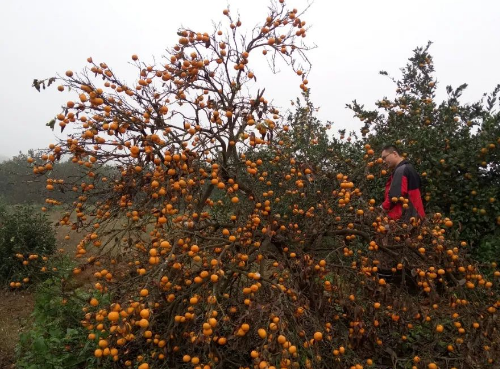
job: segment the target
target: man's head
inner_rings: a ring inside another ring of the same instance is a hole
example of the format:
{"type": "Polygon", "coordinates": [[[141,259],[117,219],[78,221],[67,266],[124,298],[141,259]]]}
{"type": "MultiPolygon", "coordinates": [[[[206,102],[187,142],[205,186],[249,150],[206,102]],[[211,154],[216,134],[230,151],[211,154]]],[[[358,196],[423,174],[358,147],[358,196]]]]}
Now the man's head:
{"type": "Polygon", "coordinates": [[[383,148],[381,155],[381,157],[385,165],[392,169],[396,167],[402,160],[405,160],[399,154],[397,147],[393,145],[388,145],[383,148]]]}

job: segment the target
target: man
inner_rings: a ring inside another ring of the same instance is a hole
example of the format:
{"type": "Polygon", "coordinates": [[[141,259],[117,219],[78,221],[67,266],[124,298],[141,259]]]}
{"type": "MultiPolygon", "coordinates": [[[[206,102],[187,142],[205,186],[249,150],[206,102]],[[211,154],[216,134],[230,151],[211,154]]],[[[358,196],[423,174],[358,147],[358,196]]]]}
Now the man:
{"type": "Polygon", "coordinates": [[[425,214],[420,192],[421,182],[420,177],[411,164],[399,154],[398,149],[393,145],[388,145],[382,149],[381,157],[383,161],[392,171],[390,178],[387,181],[385,187],[385,195],[382,207],[390,218],[396,220],[400,219],[405,222],[409,222],[412,217],[419,218],[424,218],[425,214]],[[407,206],[404,205],[404,201],[401,201],[401,197],[408,200],[407,206]]]}

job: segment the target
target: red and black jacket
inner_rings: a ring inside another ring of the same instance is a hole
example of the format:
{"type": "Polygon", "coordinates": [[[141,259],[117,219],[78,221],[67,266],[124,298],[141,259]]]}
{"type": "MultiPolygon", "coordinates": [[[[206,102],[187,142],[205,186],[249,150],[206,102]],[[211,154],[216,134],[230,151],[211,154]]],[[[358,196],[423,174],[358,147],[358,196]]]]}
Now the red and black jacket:
{"type": "Polygon", "coordinates": [[[387,212],[390,219],[400,219],[406,222],[412,217],[417,217],[424,218],[425,214],[424,207],[422,202],[420,189],[421,185],[420,177],[414,168],[407,160],[403,160],[394,170],[392,174],[385,184],[385,196],[382,206],[387,212]],[[405,210],[402,203],[399,199],[401,197],[408,199],[408,206],[405,210]],[[396,202],[391,201],[394,198],[398,198],[396,202]]]}

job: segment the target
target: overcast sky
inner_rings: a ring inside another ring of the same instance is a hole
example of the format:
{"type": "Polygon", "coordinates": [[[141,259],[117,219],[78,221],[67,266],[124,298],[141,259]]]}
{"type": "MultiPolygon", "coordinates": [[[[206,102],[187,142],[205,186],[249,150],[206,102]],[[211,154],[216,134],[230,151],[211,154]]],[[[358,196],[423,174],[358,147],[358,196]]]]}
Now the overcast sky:
{"type": "MultiPolygon", "coordinates": [[[[78,71],[85,67],[87,56],[110,65],[118,76],[132,84],[136,79],[135,70],[128,63],[132,54],[138,54],[143,61],[150,61],[163,55],[164,49],[177,41],[176,29],[181,25],[211,34],[211,22],[223,20],[222,11],[229,3],[232,13],[240,12],[244,28],[249,30],[267,16],[268,0],[241,1],[195,0],[175,1],[145,0],[95,1],[32,0],[16,1],[0,0],[0,101],[1,113],[0,156],[11,156],[32,148],[43,148],[55,141],[54,134],[45,124],[57,114],[70,96],[52,89],[39,93],[31,87],[33,79],[53,76],[69,69],[78,71]]],[[[393,96],[395,88],[389,79],[378,74],[381,69],[396,77],[415,47],[425,45],[429,39],[434,42],[431,50],[437,71],[439,97],[443,98],[446,84],[456,86],[464,82],[470,84],[463,101],[479,100],[483,92],[490,92],[500,80],[500,1],[449,0],[389,1],[360,0],[350,1],[316,0],[302,19],[313,26],[305,40],[318,47],[309,54],[313,67],[309,78],[313,101],[320,108],[319,119],[334,121],[334,131],[342,128],[357,129],[361,126],[344,106],[355,99],[369,106],[384,96],[393,96]]],[[[271,77],[262,72],[266,79],[266,94],[279,105],[287,107],[300,94],[298,77],[285,73],[271,77]]],[[[307,0],[289,0],[287,4],[302,11],[307,4],[307,0]]]]}

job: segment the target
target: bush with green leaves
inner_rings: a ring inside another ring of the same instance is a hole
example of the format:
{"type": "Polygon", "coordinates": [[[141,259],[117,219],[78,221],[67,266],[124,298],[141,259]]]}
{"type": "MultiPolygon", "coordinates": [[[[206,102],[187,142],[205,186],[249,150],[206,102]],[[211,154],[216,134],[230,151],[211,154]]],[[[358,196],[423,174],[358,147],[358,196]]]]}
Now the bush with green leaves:
{"type": "Polygon", "coordinates": [[[71,266],[67,258],[61,258],[56,264],[60,273],[39,285],[36,297],[32,328],[21,335],[16,351],[17,357],[16,367],[24,369],[59,369],[96,367],[96,360],[92,355],[94,343],[88,339],[88,331],[81,325],[80,321],[83,317],[82,306],[91,296],[81,289],[72,290],[68,291],[64,284],[70,276],[71,266]]]}
{"type": "MultiPolygon", "coordinates": [[[[458,237],[472,246],[477,257],[484,259],[484,251],[491,255],[494,249],[488,249],[488,245],[498,244],[500,237],[500,107],[499,103],[500,85],[495,86],[491,94],[484,94],[480,100],[472,103],[464,103],[461,98],[468,84],[463,84],[457,88],[446,86],[447,98],[440,102],[435,99],[439,82],[436,76],[432,57],[429,52],[430,44],[417,48],[405,67],[401,69],[402,75],[399,79],[392,78],[397,89],[394,97],[384,97],[376,102],[376,109],[369,110],[356,101],[348,106],[364,124],[361,130],[362,139],[355,141],[372,148],[378,154],[386,144],[395,144],[404,156],[409,158],[422,177],[425,206],[429,213],[433,211],[444,213],[454,221],[453,229],[458,237]],[[483,256],[477,254],[481,247],[483,256]]],[[[387,175],[380,166],[381,160],[377,161],[367,154],[363,160],[357,162],[359,167],[368,162],[369,171],[365,173],[374,175],[374,179],[365,182],[363,190],[368,195],[382,201],[384,184],[387,175]]],[[[387,76],[388,72],[379,72],[387,76]]]]}
{"type": "Polygon", "coordinates": [[[4,211],[0,212],[0,255],[2,262],[0,265],[0,283],[13,282],[12,287],[19,287],[22,285],[38,279],[45,279],[44,274],[49,270],[47,267],[48,257],[56,250],[56,245],[55,232],[46,215],[43,214],[29,206],[17,206],[4,211]]]}

